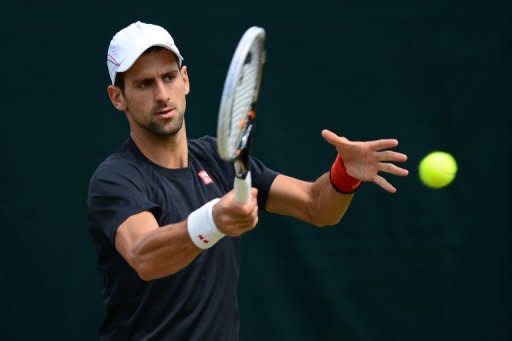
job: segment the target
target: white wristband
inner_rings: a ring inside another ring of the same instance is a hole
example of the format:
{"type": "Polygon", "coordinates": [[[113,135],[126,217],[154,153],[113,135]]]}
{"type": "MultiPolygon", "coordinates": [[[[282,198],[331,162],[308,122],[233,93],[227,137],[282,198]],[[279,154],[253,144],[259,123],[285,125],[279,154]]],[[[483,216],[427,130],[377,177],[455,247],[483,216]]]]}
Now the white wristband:
{"type": "Polygon", "coordinates": [[[187,228],[191,239],[195,245],[202,249],[207,249],[211,247],[221,239],[224,235],[217,227],[214,221],[212,211],[213,205],[221,199],[217,198],[210,201],[188,215],[187,224],[187,228]]]}

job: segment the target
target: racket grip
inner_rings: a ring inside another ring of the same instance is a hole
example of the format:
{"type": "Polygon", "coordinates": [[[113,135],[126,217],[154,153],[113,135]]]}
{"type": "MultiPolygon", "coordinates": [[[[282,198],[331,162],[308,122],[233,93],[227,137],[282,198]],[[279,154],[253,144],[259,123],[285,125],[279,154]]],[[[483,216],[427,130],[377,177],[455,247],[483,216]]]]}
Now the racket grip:
{"type": "Polygon", "coordinates": [[[249,201],[251,188],[252,187],[251,174],[252,173],[248,172],[245,179],[241,179],[237,177],[235,177],[234,183],[234,187],[235,193],[237,200],[241,203],[245,203],[249,201]]]}

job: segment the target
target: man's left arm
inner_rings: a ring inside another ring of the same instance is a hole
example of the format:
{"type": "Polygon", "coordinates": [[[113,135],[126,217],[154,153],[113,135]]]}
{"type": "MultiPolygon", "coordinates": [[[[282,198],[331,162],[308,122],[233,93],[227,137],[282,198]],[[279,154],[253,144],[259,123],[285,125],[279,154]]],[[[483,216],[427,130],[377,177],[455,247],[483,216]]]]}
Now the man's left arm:
{"type": "Polygon", "coordinates": [[[344,137],[339,136],[325,129],[322,134],[325,140],[336,148],[338,156],[330,171],[323,174],[315,182],[307,182],[284,175],[278,175],[272,184],[266,205],[266,211],[296,218],[320,227],[338,223],[348,208],[360,181],[367,182],[373,182],[390,193],[396,192],[396,188],[387,181],[381,174],[387,173],[399,176],[407,176],[409,171],[394,164],[396,162],[403,162],[407,160],[407,155],[391,150],[399,145],[397,139],[385,139],[370,141],[351,141],[344,137]]]}

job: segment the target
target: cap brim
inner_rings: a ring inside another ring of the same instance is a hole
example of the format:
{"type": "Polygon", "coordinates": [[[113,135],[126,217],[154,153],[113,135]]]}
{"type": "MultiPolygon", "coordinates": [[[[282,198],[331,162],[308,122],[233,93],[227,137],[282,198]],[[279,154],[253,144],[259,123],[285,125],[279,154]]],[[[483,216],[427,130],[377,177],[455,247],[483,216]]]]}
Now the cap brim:
{"type": "Polygon", "coordinates": [[[133,52],[131,55],[126,58],[125,59],[119,66],[117,70],[117,72],[124,72],[128,70],[145,51],[151,47],[158,46],[165,48],[170,51],[176,56],[178,63],[180,67],[183,60],[183,58],[182,57],[177,50],[169,46],[170,45],[161,44],[155,43],[157,44],[151,44],[147,46],[144,46],[138,50],[133,52]]]}

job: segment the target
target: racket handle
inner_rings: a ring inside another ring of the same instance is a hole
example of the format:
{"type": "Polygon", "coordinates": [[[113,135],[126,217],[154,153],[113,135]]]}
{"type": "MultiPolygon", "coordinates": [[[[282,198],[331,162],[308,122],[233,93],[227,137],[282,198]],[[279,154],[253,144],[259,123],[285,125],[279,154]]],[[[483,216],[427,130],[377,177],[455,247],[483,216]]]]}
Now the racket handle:
{"type": "Polygon", "coordinates": [[[234,188],[237,200],[241,203],[245,203],[249,201],[251,188],[252,187],[251,174],[249,171],[245,179],[242,179],[235,177],[234,184],[234,188]]]}

